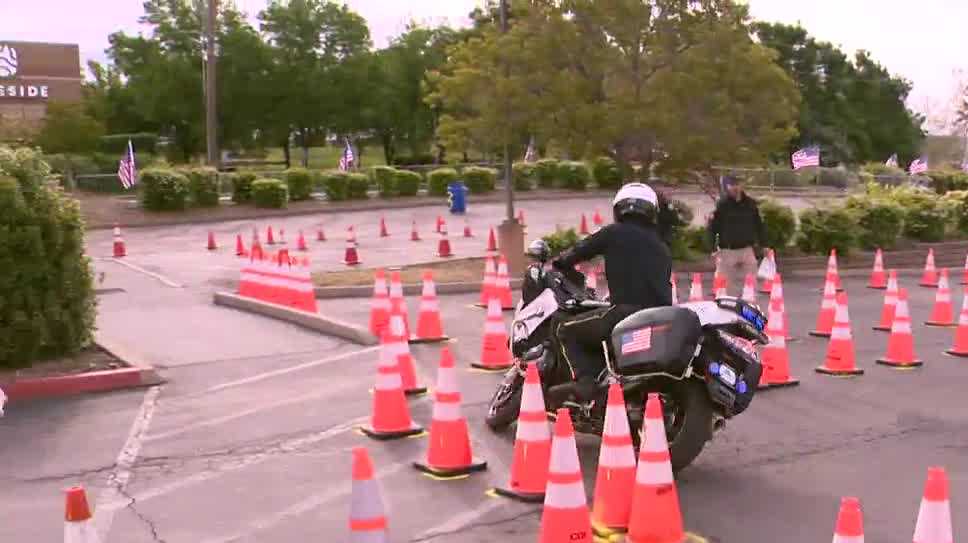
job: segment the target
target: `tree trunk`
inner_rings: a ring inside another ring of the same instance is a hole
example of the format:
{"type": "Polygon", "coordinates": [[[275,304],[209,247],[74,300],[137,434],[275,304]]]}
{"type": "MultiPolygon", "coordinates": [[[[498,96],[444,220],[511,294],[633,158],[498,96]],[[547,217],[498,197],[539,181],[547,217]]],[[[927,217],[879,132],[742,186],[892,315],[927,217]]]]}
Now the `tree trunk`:
{"type": "Polygon", "coordinates": [[[291,155],[289,143],[289,139],[288,134],[284,140],[282,146],[284,155],[284,159],[286,164],[286,169],[289,169],[291,165],[291,155]]]}
{"type": "Polygon", "coordinates": [[[300,130],[301,137],[300,141],[303,152],[302,160],[301,163],[304,168],[308,168],[309,155],[308,134],[308,130],[304,128],[300,130]]]}

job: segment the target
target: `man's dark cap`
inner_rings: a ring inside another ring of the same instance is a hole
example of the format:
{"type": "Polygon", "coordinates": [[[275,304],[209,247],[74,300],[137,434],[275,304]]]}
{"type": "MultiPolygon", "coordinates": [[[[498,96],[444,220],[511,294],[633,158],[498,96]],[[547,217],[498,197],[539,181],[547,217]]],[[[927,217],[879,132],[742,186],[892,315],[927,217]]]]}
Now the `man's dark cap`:
{"type": "Polygon", "coordinates": [[[723,176],[723,183],[725,187],[728,187],[738,185],[742,182],[740,179],[734,176],[730,175],[723,176]]]}

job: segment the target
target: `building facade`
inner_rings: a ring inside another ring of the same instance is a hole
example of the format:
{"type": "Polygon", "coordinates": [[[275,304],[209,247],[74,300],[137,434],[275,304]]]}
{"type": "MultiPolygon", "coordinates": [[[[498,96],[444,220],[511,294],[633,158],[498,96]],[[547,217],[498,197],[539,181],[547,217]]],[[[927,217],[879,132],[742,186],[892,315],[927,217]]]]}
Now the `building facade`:
{"type": "Polygon", "coordinates": [[[7,41],[0,40],[0,138],[11,138],[37,130],[45,117],[49,101],[79,101],[81,97],[82,76],[80,62],[79,49],[76,44],[61,44],[7,41]]]}

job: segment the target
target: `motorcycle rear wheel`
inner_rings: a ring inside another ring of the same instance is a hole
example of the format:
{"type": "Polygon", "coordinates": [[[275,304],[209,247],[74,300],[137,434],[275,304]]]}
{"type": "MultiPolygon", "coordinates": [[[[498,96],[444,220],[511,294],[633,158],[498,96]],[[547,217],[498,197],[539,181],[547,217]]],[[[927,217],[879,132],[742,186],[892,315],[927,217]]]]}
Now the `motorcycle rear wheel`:
{"type": "MultiPolygon", "coordinates": [[[[676,473],[688,466],[696,459],[712,436],[713,416],[713,408],[703,383],[693,380],[689,380],[680,383],[663,398],[664,417],[669,445],[672,469],[676,473]]],[[[640,444],[641,421],[632,421],[631,429],[634,449],[637,457],[640,444]]]]}

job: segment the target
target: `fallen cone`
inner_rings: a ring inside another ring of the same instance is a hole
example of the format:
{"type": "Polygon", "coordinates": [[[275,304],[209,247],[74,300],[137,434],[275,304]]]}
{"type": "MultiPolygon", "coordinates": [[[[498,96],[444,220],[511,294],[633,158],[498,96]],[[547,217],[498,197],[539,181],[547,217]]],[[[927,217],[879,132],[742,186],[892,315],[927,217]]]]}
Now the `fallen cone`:
{"type": "Polygon", "coordinates": [[[85,491],[82,487],[75,487],[65,490],[65,510],[64,543],[99,543],[100,539],[95,526],[85,491]]]}
{"type": "Polygon", "coordinates": [[[359,428],[366,436],[379,440],[390,440],[421,434],[424,430],[412,421],[403,388],[397,357],[397,348],[389,330],[384,333],[381,345],[377,379],[373,392],[372,414],[369,425],[359,428]]]}
{"type": "Polygon", "coordinates": [[[828,275],[825,283],[821,308],[817,318],[815,330],[809,332],[810,335],[818,337],[830,337],[835,319],[837,306],[837,298],[836,287],[831,276],[828,275]]]}
{"type": "Polygon", "coordinates": [[[528,503],[540,503],[544,501],[548,477],[548,470],[551,448],[551,438],[540,379],[536,363],[528,363],[522,393],[518,418],[513,460],[508,488],[495,488],[494,492],[498,495],[528,503]]]}
{"type": "Polygon", "coordinates": [[[627,530],[632,503],[632,494],[635,483],[636,459],[621,384],[613,383],[609,386],[603,433],[601,441],[597,475],[593,502],[592,523],[597,536],[607,537],[613,533],[627,530]]]}
{"type": "Polygon", "coordinates": [[[864,539],[863,522],[863,517],[860,502],[858,498],[850,497],[843,497],[841,501],[840,507],[837,518],[834,535],[832,543],[863,543],[864,539]]]}
{"type": "Polygon", "coordinates": [[[213,231],[209,231],[208,233],[207,246],[207,250],[214,251],[218,249],[213,231]]]}
{"type": "Polygon", "coordinates": [[[371,303],[371,310],[369,322],[369,330],[376,338],[381,338],[389,323],[391,307],[385,273],[381,268],[375,271],[374,284],[374,291],[371,303]]]}
{"type": "Polygon", "coordinates": [[[436,385],[427,456],[424,462],[414,462],[415,468],[433,477],[445,479],[465,476],[471,473],[485,470],[488,463],[473,458],[466,419],[461,415],[461,399],[454,362],[450,350],[444,347],[441,354],[436,385]]]}
{"type": "Polygon", "coordinates": [[[875,260],[869,282],[867,287],[873,289],[883,289],[887,288],[887,281],[884,268],[882,250],[878,248],[875,254],[875,260]]]}
{"type": "Polygon", "coordinates": [[[122,236],[120,226],[115,224],[113,231],[113,258],[121,258],[126,256],[126,246],[122,236]]]}
{"type": "Polygon", "coordinates": [[[938,286],[938,279],[939,281],[937,270],[935,266],[935,258],[933,249],[929,249],[928,255],[927,255],[923,274],[919,284],[920,286],[932,288],[938,286]]]}
{"type": "Polygon", "coordinates": [[[855,349],[852,337],[846,293],[837,293],[835,317],[824,364],[814,369],[816,372],[829,375],[842,376],[862,375],[865,371],[856,367],[855,349]]]}
{"type": "Polygon", "coordinates": [[[968,357],[968,292],[963,297],[963,303],[958,325],[953,346],[949,349],[945,351],[947,354],[959,357],[968,357]]]}
{"type": "Polygon", "coordinates": [[[930,316],[928,320],[925,324],[929,326],[942,327],[951,327],[955,326],[954,317],[954,313],[949,285],[949,278],[947,268],[942,268],[940,274],[935,302],[930,316]]]}
{"type": "Polygon", "coordinates": [[[700,302],[704,300],[702,282],[702,277],[700,273],[692,273],[692,280],[688,302],[700,302]]]}
{"type": "Polygon", "coordinates": [[[923,362],[915,358],[913,338],[910,315],[908,308],[908,300],[907,289],[901,288],[900,290],[886,355],[875,361],[880,364],[896,367],[905,368],[921,366],[923,362]]]}
{"type": "Polygon", "coordinates": [[[487,371],[503,371],[512,366],[512,358],[508,346],[508,338],[498,297],[491,297],[488,302],[484,336],[482,343],[481,362],[472,363],[472,367],[487,371]]]}
{"type": "Polygon", "coordinates": [[[548,477],[548,481],[541,521],[539,543],[560,543],[576,541],[592,541],[591,525],[572,422],[568,409],[562,408],[557,411],[548,477]]]}
{"type": "Polygon", "coordinates": [[[913,543],[950,543],[954,542],[951,517],[948,479],[944,467],[930,467],[928,472],[923,495],[919,510],[913,537],[913,543]]]}
{"type": "Polygon", "coordinates": [[[349,543],[386,543],[388,539],[388,523],[385,513],[385,505],[383,501],[378,483],[374,478],[374,467],[371,459],[366,449],[362,447],[353,448],[352,481],[349,524],[350,536],[349,543]]]}
{"type": "Polygon", "coordinates": [[[429,343],[446,341],[450,338],[443,331],[439,302],[437,296],[432,270],[424,270],[421,300],[419,311],[416,336],[410,342],[429,343]]]}
{"type": "Polygon", "coordinates": [[[896,270],[892,269],[889,272],[889,276],[880,318],[880,323],[872,328],[875,330],[882,331],[890,331],[892,326],[896,309],[898,294],[898,287],[896,270]]]}

